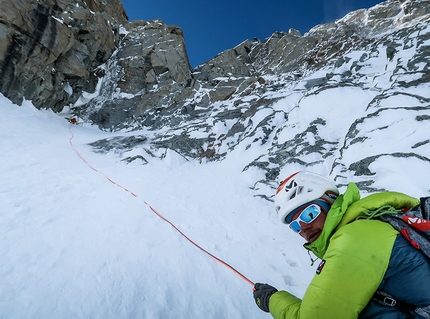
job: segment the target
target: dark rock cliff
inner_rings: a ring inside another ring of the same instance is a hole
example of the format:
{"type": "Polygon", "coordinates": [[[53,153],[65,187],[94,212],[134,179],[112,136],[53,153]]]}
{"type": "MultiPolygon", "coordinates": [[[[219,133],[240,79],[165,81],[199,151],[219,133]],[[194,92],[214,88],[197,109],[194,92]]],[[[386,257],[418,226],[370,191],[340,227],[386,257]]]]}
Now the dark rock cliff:
{"type": "Polygon", "coordinates": [[[423,0],[389,0],[369,9],[356,11],[333,23],[316,26],[304,35],[292,29],[287,32],[277,32],[265,40],[246,40],[192,70],[189,63],[181,27],[165,25],[161,20],[127,22],[127,17],[119,1],[43,1],[37,3],[22,1],[18,4],[2,1],[0,12],[0,91],[18,105],[24,98],[32,101],[36,107],[61,111],[64,107],[82,122],[95,124],[103,130],[122,131],[129,135],[112,140],[94,141],[93,146],[98,151],[109,152],[115,148],[127,162],[140,160],[144,165],[148,156],[163,157],[166,150],[174,151],[188,160],[222,160],[238,148],[250,158],[244,170],[264,170],[264,177],[255,183],[254,188],[262,197],[272,193],[266,187],[273,188],[284,167],[323,167],[334,175],[339,183],[347,182],[348,173],[359,177],[362,188],[372,191],[380,189],[373,176],[380,170],[379,159],[391,156],[402,168],[405,162],[430,164],[428,131],[430,127],[429,109],[430,101],[430,2],[423,0]],[[393,137],[399,140],[395,143],[390,142],[393,137]]]}
{"type": "Polygon", "coordinates": [[[20,104],[24,98],[32,101],[37,108],[48,108],[60,112],[64,106],[75,103],[83,91],[94,91],[99,75],[94,70],[109,59],[119,44],[120,27],[127,23],[127,16],[119,0],[100,1],[92,0],[82,1],[78,0],[62,1],[48,0],[38,1],[1,1],[0,18],[0,91],[15,103],[20,104]]]}

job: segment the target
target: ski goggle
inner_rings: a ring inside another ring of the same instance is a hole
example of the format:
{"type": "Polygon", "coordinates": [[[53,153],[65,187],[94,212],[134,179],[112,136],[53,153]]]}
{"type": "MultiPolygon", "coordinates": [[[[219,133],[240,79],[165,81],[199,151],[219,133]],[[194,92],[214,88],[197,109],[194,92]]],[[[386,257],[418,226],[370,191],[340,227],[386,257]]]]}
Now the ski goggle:
{"type": "Polygon", "coordinates": [[[319,216],[321,212],[321,208],[317,205],[316,204],[312,204],[303,209],[299,216],[290,223],[289,227],[295,232],[300,234],[301,228],[300,222],[307,223],[307,224],[311,223],[319,216]]]}

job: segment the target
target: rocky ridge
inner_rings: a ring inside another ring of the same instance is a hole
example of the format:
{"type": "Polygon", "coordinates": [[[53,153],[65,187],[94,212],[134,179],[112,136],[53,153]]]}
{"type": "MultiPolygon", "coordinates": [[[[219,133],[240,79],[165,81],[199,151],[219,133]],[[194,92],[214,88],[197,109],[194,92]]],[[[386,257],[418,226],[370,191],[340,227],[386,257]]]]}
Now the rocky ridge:
{"type": "Polygon", "coordinates": [[[118,17],[113,42],[116,46],[109,58],[97,62],[85,80],[75,75],[62,84],[61,93],[68,92],[67,98],[53,104],[53,110],[69,104],[71,113],[82,121],[94,123],[104,130],[119,131],[118,138],[93,142],[92,146],[99,152],[116,152],[124,161],[145,164],[150,157],[164,158],[166,151],[172,151],[191,161],[223,160],[231,154],[239,152],[249,160],[243,172],[256,169],[265,173],[253,186],[257,195],[270,198],[280,176],[296,167],[327,171],[334,175],[339,184],[346,183],[353,174],[362,188],[370,192],[380,189],[376,181],[380,157],[391,157],[399,168],[418,161],[430,167],[429,140],[426,136],[430,128],[429,105],[430,5],[428,1],[399,1],[389,0],[369,9],[352,12],[336,22],[317,26],[302,36],[298,31],[278,32],[263,41],[257,39],[244,41],[233,49],[222,52],[213,59],[193,69],[189,65],[182,31],[179,27],[166,25],[161,21],[137,21],[121,24],[118,17]],[[394,137],[398,139],[398,143],[383,143],[394,137]],[[374,145],[385,145],[384,149],[375,149],[374,145]]]}
{"type": "MultiPolygon", "coordinates": [[[[243,170],[256,169],[264,171],[264,176],[252,186],[259,195],[269,199],[285,167],[308,168],[328,171],[335,176],[339,184],[346,183],[354,174],[361,188],[370,192],[381,190],[375,183],[376,170],[371,168],[383,157],[394,157],[404,166],[406,161],[421,161],[430,165],[429,141],[424,132],[429,129],[429,36],[429,2],[403,1],[388,1],[370,9],[353,12],[335,23],[317,26],[304,36],[293,30],[285,33],[276,33],[264,41],[246,41],[194,69],[190,78],[180,84],[170,79],[177,89],[155,107],[128,118],[117,127],[130,131],[148,128],[150,137],[143,146],[134,146],[122,151],[125,160],[141,159],[147,156],[163,156],[166,149],[173,150],[189,160],[222,160],[231,153],[241,150],[252,154],[252,149],[264,147],[268,152],[250,156],[249,163],[243,170]],[[386,143],[386,150],[374,149],[375,144],[391,137],[397,135],[401,143],[386,143]],[[137,157],[129,156],[143,147],[145,151],[137,157]],[[406,139],[397,132],[411,130],[406,139]],[[405,128],[400,124],[409,126],[408,118],[417,126],[405,128]]],[[[152,94],[157,95],[161,87],[152,87],[152,94]]],[[[117,129],[112,121],[105,129],[117,129]]],[[[120,105],[124,98],[119,97],[115,105],[120,105]]],[[[103,107],[94,114],[107,111],[103,107]]]]}

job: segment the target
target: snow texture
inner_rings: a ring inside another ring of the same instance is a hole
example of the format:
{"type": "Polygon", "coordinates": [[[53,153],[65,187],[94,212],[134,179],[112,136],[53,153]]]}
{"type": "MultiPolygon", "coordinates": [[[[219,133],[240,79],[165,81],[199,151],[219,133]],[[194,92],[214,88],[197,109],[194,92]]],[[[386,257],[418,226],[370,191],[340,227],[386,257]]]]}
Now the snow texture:
{"type": "MultiPolygon", "coordinates": [[[[254,303],[251,284],[194,246],[171,226],[150,210],[145,201],[155,208],[195,242],[236,269],[253,282],[266,282],[302,297],[315,271],[305,250],[301,247],[303,240],[278,221],[271,202],[257,196],[250,187],[264,174],[256,168],[243,171],[243,167],[256,152],[257,144],[247,153],[237,147],[223,161],[190,161],[168,149],[161,158],[151,157],[146,165],[125,162],[113,151],[106,154],[94,152],[88,144],[106,138],[113,138],[119,134],[102,132],[89,124],[70,125],[63,114],[36,110],[28,101],[19,107],[0,95],[0,109],[3,119],[0,129],[0,257],[0,318],[257,318],[266,316],[254,303]],[[103,174],[134,193],[137,197],[109,181],[103,174]],[[88,163],[80,158],[75,149],[88,163]],[[93,171],[89,164],[100,172],[93,171]]],[[[377,184],[383,188],[404,191],[416,196],[428,195],[430,171],[425,161],[382,156],[371,165],[378,174],[377,184]]],[[[366,130],[366,121],[362,121],[360,131],[374,141],[372,145],[382,154],[388,138],[366,130]]],[[[415,136],[409,130],[420,130],[406,112],[401,118],[407,130],[402,131],[406,138],[415,136]]],[[[299,124],[307,126],[306,114],[302,114],[299,124]]],[[[366,99],[358,89],[356,102],[366,99]]],[[[341,115],[354,119],[354,111],[341,115]]],[[[301,169],[298,164],[289,169],[301,169]]],[[[336,95],[323,97],[336,99],[336,95]]]]}
{"type": "Polygon", "coordinates": [[[269,282],[281,289],[287,289],[301,296],[313,274],[308,255],[301,246],[302,241],[277,221],[270,202],[254,196],[250,187],[259,171],[243,173],[240,152],[221,162],[198,163],[185,160],[175,152],[167,151],[163,160],[154,159],[145,165],[126,164],[113,153],[107,155],[93,152],[87,144],[116,134],[102,132],[90,125],[70,125],[61,114],[37,110],[28,101],[19,107],[0,95],[0,110],[3,120],[0,130],[0,256],[0,318],[230,318],[246,318],[264,316],[254,303],[251,284],[195,247],[168,224],[151,211],[144,201],[149,203],[197,243],[238,270],[252,281],[269,282]],[[89,164],[122,186],[137,194],[133,196],[90,168],[78,155],[68,142],[74,134],[73,146],[89,164]]]}

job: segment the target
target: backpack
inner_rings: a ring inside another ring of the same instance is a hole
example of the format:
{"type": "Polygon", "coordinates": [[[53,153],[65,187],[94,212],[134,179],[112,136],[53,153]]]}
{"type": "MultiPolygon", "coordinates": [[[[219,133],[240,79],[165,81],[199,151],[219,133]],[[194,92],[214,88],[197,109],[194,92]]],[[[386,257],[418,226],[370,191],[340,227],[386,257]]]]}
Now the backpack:
{"type": "Polygon", "coordinates": [[[413,246],[419,250],[430,260],[430,197],[424,197],[420,199],[420,204],[407,210],[395,211],[388,213],[385,209],[385,213],[381,214],[377,218],[390,224],[404,236],[413,246]]]}
{"type": "MultiPolygon", "coordinates": [[[[397,210],[390,206],[384,206],[374,211],[366,211],[362,213],[366,216],[363,218],[372,218],[381,220],[390,224],[404,236],[413,246],[419,250],[430,260],[430,197],[420,198],[420,204],[409,209],[397,210]]],[[[411,311],[415,312],[427,319],[430,319],[430,306],[423,308],[416,308],[415,306],[396,300],[391,296],[382,291],[377,291],[374,295],[372,299],[377,302],[386,306],[395,307],[400,311],[407,313],[411,311]]]]}

